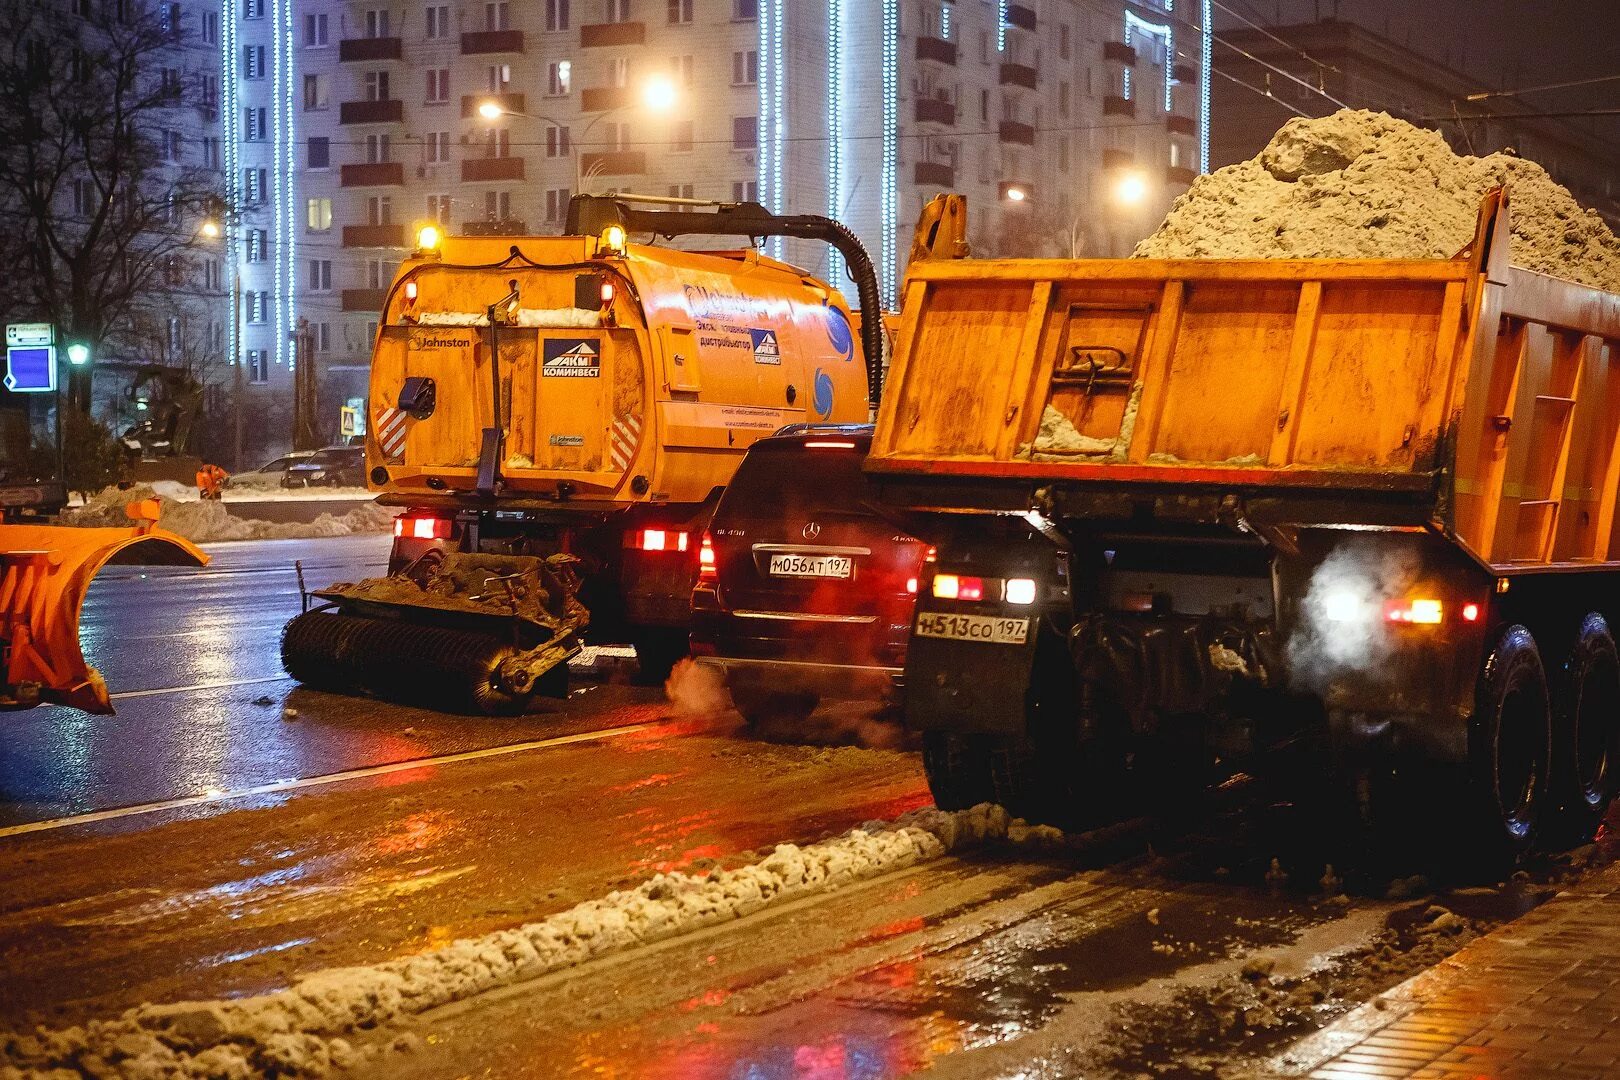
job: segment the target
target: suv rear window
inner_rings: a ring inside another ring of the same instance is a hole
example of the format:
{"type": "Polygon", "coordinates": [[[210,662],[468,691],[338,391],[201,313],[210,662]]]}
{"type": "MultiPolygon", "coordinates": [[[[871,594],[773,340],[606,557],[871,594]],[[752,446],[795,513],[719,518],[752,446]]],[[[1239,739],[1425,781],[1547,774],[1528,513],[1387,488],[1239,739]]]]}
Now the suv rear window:
{"type": "Polygon", "coordinates": [[[301,463],[314,467],[329,467],[349,465],[354,463],[359,453],[364,452],[357,448],[342,448],[318,451],[301,463]]]}
{"type": "Polygon", "coordinates": [[[750,449],[729,487],[722,511],[729,516],[755,518],[793,516],[834,507],[844,512],[865,514],[866,485],[861,467],[865,454],[863,450],[808,448],[799,443],[757,445],[750,449]]]}

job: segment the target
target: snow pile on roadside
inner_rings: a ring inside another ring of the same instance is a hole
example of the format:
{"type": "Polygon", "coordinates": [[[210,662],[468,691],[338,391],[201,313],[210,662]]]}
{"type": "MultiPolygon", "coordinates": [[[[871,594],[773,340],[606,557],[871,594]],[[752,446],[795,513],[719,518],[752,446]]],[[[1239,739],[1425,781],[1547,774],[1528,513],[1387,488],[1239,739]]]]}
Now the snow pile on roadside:
{"type": "Polygon", "coordinates": [[[804,846],[783,843],[761,862],[705,874],[661,873],[632,889],[616,891],[534,923],[452,943],[440,949],[372,966],[334,969],[306,976],[285,990],[249,998],[139,1005],[114,1018],[53,1031],[0,1036],[0,1079],[54,1076],[208,1077],[315,1076],[358,1063],[344,1036],[574,965],[609,952],[647,944],[754,913],[768,906],[894,871],[983,843],[999,841],[1046,846],[1062,842],[1062,833],[1011,819],[1001,808],[984,804],[965,811],[919,810],[887,822],[871,822],[831,840],[804,846]]]}
{"type": "Polygon", "coordinates": [[[58,518],[60,524],[82,527],[126,527],[131,523],[124,510],[130,502],[156,498],[160,503],[159,526],[197,543],[244,540],[321,538],[385,532],[392,528],[394,512],[371,502],[341,515],[323,513],[310,523],[275,523],[232,516],[224,505],[216,501],[178,501],[165,497],[151,485],[136,485],[127,489],[107,488],[93,496],[81,507],[66,511],[58,518]]]}
{"type": "Polygon", "coordinates": [[[1417,127],[1380,112],[1344,110],[1323,118],[1289,120],[1258,156],[1201,177],[1176,202],[1161,227],[1134,249],[1136,258],[1450,258],[1472,242],[1482,194],[1496,185],[1508,185],[1513,235],[1511,262],[1528,269],[1575,280],[1606,290],[1620,291],[1620,243],[1595,211],[1585,209],[1538,164],[1502,151],[1482,158],[1456,155],[1438,132],[1417,127]]]}

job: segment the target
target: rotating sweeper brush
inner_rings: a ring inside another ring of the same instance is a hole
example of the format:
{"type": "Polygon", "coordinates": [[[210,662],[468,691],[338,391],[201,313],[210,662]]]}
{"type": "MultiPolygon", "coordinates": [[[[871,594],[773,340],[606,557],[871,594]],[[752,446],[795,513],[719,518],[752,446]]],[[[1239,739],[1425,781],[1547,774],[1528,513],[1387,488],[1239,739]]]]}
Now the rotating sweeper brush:
{"type": "Polygon", "coordinates": [[[360,691],[403,702],[462,712],[505,714],[523,711],[551,674],[577,652],[589,615],[576,598],[579,581],[572,556],[503,556],[434,552],[396,575],[321,589],[309,595],[326,602],[294,618],[283,631],[282,658],[285,669],[306,686],[339,692],[360,691]]]}

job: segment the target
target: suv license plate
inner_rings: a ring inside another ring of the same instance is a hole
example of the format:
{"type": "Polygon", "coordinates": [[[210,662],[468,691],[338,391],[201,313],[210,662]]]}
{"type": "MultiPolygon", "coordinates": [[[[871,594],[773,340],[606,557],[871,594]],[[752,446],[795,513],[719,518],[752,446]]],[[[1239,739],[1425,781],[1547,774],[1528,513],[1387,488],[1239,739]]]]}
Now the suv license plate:
{"type": "Polygon", "coordinates": [[[852,576],[853,562],[849,556],[809,556],[790,554],[775,554],[770,557],[769,572],[770,576],[848,579],[852,576]]]}
{"type": "Polygon", "coordinates": [[[918,615],[916,631],[918,636],[999,644],[1023,645],[1027,639],[1030,619],[930,612],[923,612],[918,615]]]}

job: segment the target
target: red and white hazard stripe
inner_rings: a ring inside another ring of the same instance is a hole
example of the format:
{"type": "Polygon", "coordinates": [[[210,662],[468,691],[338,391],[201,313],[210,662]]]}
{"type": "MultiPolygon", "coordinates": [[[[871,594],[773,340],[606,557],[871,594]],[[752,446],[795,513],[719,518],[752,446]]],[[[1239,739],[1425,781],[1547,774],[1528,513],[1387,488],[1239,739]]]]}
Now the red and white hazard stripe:
{"type": "Polygon", "coordinates": [[[384,407],[378,411],[376,427],[378,442],[385,456],[390,460],[401,459],[403,455],[407,424],[407,414],[402,410],[384,407]]]}
{"type": "Polygon", "coordinates": [[[641,418],[634,414],[627,414],[615,420],[610,433],[610,457],[613,467],[621,471],[629,467],[641,434],[641,418]]]}

